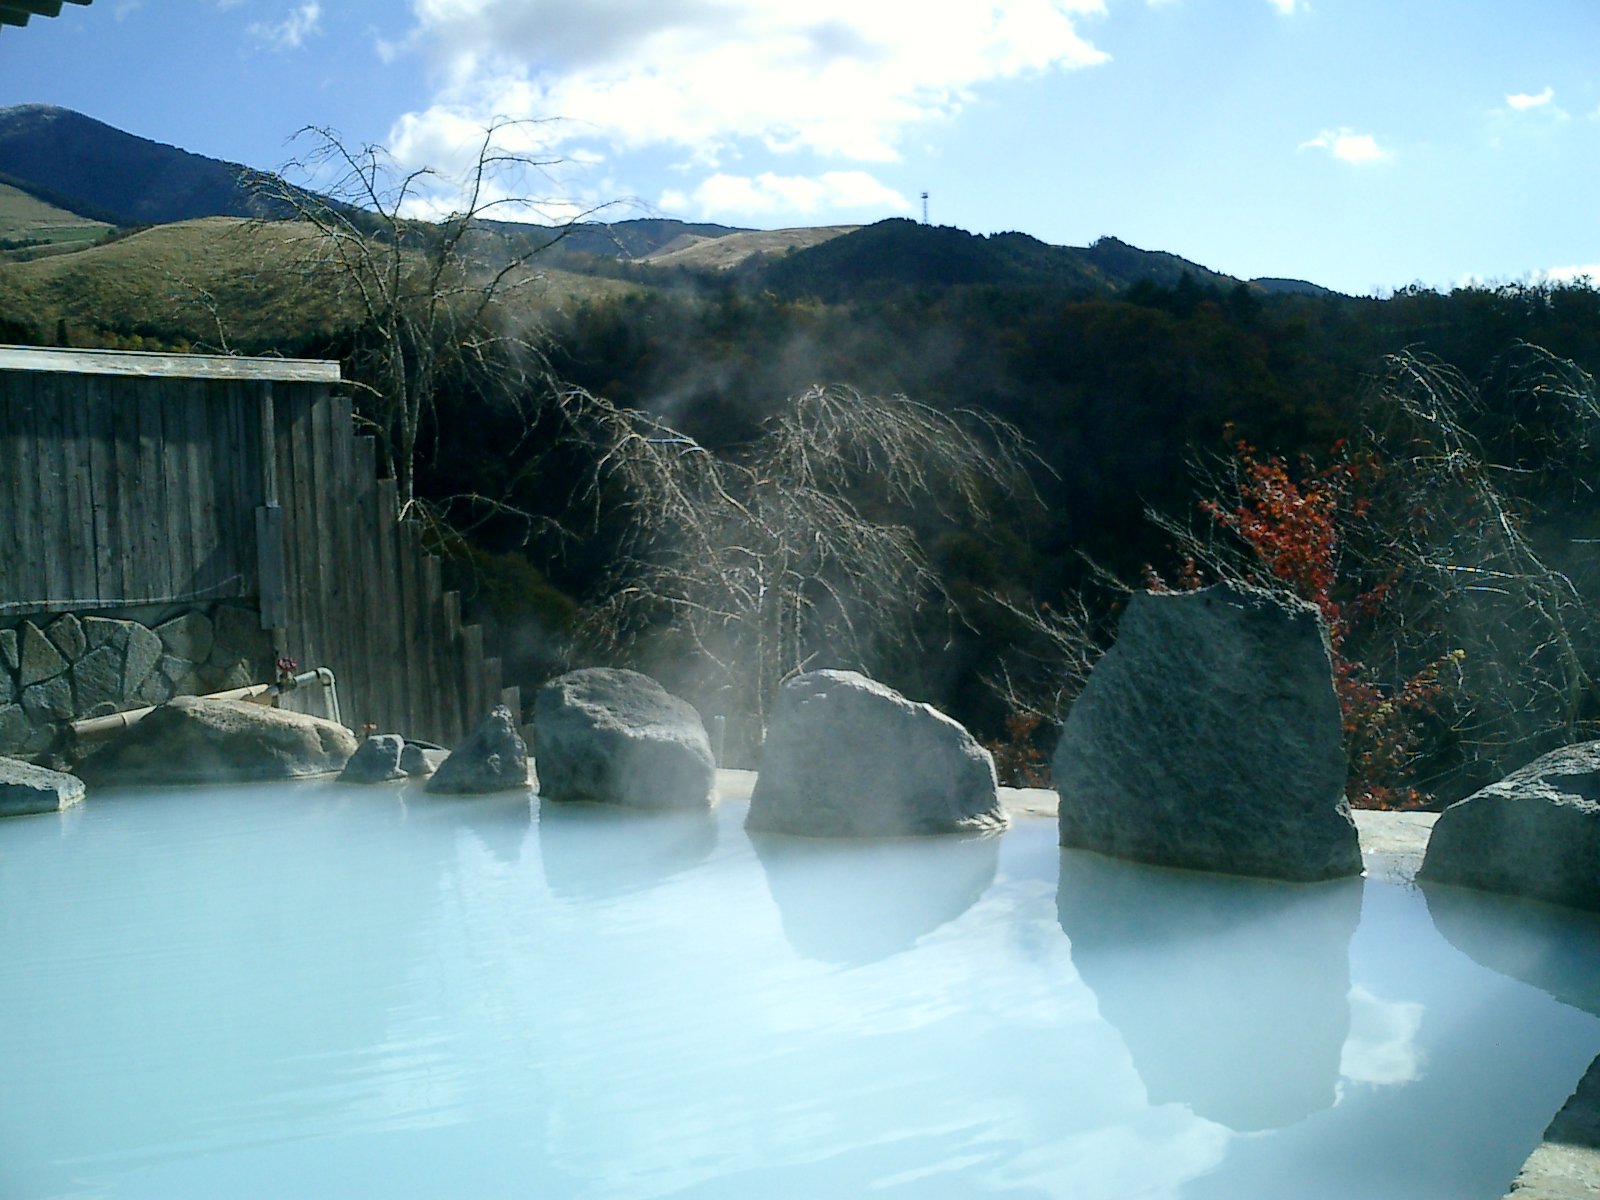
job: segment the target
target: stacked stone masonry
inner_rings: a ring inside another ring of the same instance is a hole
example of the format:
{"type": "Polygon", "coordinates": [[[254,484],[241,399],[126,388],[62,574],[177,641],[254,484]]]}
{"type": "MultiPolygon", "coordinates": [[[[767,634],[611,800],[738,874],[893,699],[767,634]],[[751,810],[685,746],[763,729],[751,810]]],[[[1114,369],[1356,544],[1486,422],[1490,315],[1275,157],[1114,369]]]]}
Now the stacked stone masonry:
{"type": "Polygon", "coordinates": [[[112,614],[37,616],[0,624],[0,756],[30,756],[43,754],[64,722],[162,704],[176,695],[199,695],[271,680],[273,668],[273,648],[256,611],[233,603],[200,606],[173,606],[112,614]]]}

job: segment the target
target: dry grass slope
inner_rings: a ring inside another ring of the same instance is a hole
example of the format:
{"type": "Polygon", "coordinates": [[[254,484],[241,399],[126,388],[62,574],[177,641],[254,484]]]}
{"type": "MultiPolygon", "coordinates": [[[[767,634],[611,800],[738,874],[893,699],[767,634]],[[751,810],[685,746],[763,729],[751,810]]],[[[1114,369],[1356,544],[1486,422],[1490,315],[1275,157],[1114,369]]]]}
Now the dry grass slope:
{"type": "MultiPolygon", "coordinates": [[[[74,253],[24,262],[0,263],[0,316],[22,316],[45,328],[60,320],[111,329],[158,328],[197,344],[257,352],[303,344],[308,334],[334,329],[356,317],[325,284],[318,284],[301,266],[313,236],[309,226],[291,222],[260,224],[237,218],[213,217],[158,226],[74,253]]],[[[636,285],[553,270],[539,270],[536,262],[526,286],[517,289],[517,302],[527,308],[512,318],[538,320],[540,316],[598,296],[636,290],[636,285]]]]}

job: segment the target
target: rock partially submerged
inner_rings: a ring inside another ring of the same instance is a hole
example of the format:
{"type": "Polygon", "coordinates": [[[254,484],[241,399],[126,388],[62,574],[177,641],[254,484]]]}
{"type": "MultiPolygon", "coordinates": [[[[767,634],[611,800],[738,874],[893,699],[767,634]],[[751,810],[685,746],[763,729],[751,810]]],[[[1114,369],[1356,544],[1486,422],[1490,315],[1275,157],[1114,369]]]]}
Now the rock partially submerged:
{"type": "Polygon", "coordinates": [[[1451,883],[1496,892],[1512,894],[1600,912],[1600,740],[1557,749],[1447,808],[1435,824],[1418,877],[1419,881],[1451,883]]]}
{"type": "Polygon", "coordinates": [[[819,837],[878,837],[1001,830],[1008,824],[998,796],[993,759],[963,726],[928,705],[911,702],[892,689],[853,671],[824,670],[796,676],[783,686],[775,706],[746,822],[747,829],[819,837]]]}
{"type": "Polygon", "coordinates": [[[479,794],[528,788],[529,784],[527,751],[508,706],[501,705],[493,709],[441,763],[426,785],[428,792],[454,794],[479,794]]]}
{"type": "Polygon", "coordinates": [[[245,782],[313,777],[339,772],[357,749],[355,734],[332,721],[242,701],[200,697],[177,697],[156,709],[84,762],[80,770],[95,785],[178,785],[245,782]]]}
{"type": "Polygon", "coordinates": [[[547,683],[536,696],[534,722],[537,764],[541,795],[554,800],[588,800],[646,809],[708,808],[713,802],[715,765],[704,723],[694,707],[645,674],[622,669],[592,668],[567,673],[547,683]]]}
{"type": "Polygon", "coordinates": [[[1343,792],[1346,772],[1340,713],[1325,634],[1317,609],[1306,603],[1239,585],[1223,584],[1188,593],[1136,593],[1123,616],[1116,642],[1100,661],[1068,715],[1053,763],[1062,845],[1160,865],[1289,880],[1318,880],[1361,873],[1362,863],[1357,832],[1343,792]]]}
{"type": "Polygon", "coordinates": [[[373,784],[397,781],[407,776],[401,765],[405,741],[399,734],[374,734],[365,738],[346,764],[339,777],[340,783],[373,784]]]}
{"type": "Polygon", "coordinates": [[[0,758],[0,817],[55,812],[81,802],[85,794],[85,786],[82,780],[73,775],[51,770],[16,759],[0,758]]]}

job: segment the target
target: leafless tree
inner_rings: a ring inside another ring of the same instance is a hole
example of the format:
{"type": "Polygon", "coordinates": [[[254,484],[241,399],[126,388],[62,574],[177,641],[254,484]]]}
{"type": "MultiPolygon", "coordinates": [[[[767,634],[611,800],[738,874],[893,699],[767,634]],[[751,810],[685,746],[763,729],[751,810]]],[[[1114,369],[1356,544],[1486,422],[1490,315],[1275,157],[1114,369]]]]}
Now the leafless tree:
{"type": "Polygon", "coordinates": [[[944,521],[989,520],[994,504],[1029,496],[1027,449],[1012,426],[976,413],[947,414],[903,397],[866,397],[845,386],[813,387],[795,398],[752,444],[720,456],[647,414],[618,408],[582,392],[567,395],[568,429],[581,443],[601,448],[582,492],[587,503],[628,516],[631,532],[615,570],[608,599],[596,613],[596,628],[617,644],[652,636],[671,656],[700,668],[687,685],[706,706],[722,711],[749,740],[757,740],[776,689],[789,674],[824,666],[876,671],[914,644],[919,614],[945,601],[918,533],[944,521]]]}
{"type": "Polygon", "coordinates": [[[546,365],[525,304],[508,320],[504,312],[540,279],[531,261],[596,211],[573,212],[563,201],[543,201],[524,190],[530,180],[546,179],[561,160],[503,147],[534,142],[539,122],[498,121],[485,128],[464,174],[456,178],[432,167],[402,168],[382,145],[351,146],[329,127],[306,127],[295,138],[307,148],[278,173],[251,177],[265,220],[291,219],[299,224],[294,260],[299,271],[334,294],[336,304],[350,311],[357,331],[351,382],[367,397],[362,406],[378,433],[386,470],[394,476],[403,510],[414,504],[417,442],[440,388],[451,376],[490,380],[508,396],[539,394],[549,388],[546,365]],[[485,223],[504,214],[522,218],[555,207],[562,215],[554,226],[534,226],[512,239],[485,223]],[[412,214],[445,203],[448,210],[430,220],[412,214]]]}

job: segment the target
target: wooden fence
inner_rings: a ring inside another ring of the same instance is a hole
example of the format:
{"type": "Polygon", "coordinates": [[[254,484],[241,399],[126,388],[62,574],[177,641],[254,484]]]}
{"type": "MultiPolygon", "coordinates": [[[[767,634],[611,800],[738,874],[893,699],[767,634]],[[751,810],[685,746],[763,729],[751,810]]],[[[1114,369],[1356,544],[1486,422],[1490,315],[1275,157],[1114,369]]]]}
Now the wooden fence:
{"type": "MultiPolygon", "coordinates": [[[[517,711],[516,689],[501,690],[499,660],[484,657],[480,629],[461,624],[458,595],[442,591],[440,560],[423,552],[417,526],[397,520],[394,482],[377,480],[372,438],[354,436],[348,399],[336,393],[338,363],[0,347],[0,618],[234,600],[256,609],[278,648],[303,668],[328,667],[336,674],[344,721],[453,745],[482,714],[503,701],[517,711]]],[[[285,705],[317,712],[318,698],[286,697],[285,705]]]]}

